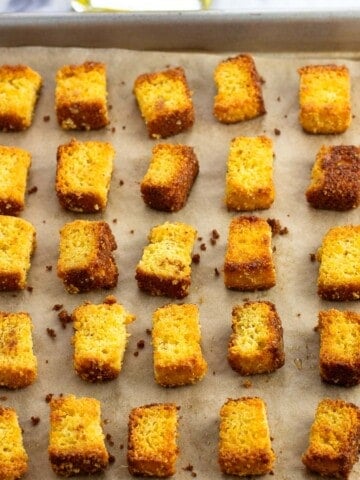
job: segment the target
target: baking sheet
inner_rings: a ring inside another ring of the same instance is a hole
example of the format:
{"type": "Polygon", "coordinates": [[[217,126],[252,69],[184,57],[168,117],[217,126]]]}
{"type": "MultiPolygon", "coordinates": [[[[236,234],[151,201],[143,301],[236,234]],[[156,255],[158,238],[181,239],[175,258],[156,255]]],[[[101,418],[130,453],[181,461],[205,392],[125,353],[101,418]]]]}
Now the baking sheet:
{"type": "Polygon", "coordinates": [[[164,51],[183,50],[198,50],[212,52],[236,51],[240,48],[244,51],[271,52],[336,52],[358,51],[360,44],[358,33],[360,25],[360,17],[358,11],[345,8],[341,11],[325,11],[265,12],[253,13],[226,11],[179,12],[115,14],[76,14],[72,13],[59,15],[39,14],[0,14],[0,46],[11,46],[37,45],[44,46],[107,48],[111,47],[141,50],[159,50],[164,51]]]}
{"type": "MultiPolygon", "coordinates": [[[[217,463],[218,417],[220,406],[229,398],[259,395],[267,402],[270,427],[276,457],[275,478],[285,480],[317,478],[305,471],[300,458],[307,445],[309,430],[317,404],[323,397],[340,398],[360,404],[359,386],[348,389],[321,384],[318,369],[318,334],[314,332],[318,310],[330,308],[360,310],[357,302],[342,304],[321,301],[316,295],[317,264],[310,261],[309,255],[319,247],[322,237],[331,226],[358,222],[358,211],[338,213],[312,210],[307,204],[304,195],[316,153],[322,144],[358,144],[360,67],[357,56],[351,53],[326,54],[254,54],[256,64],[265,81],[263,92],[268,114],[257,119],[229,126],[219,124],[212,116],[214,89],[212,74],[218,61],[240,51],[216,54],[171,52],[142,52],[117,49],[96,49],[23,47],[0,49],[1,63],[25,63],[42,74],[44,83],[32,127],[23,133],[0,133],[0,143],[25,148],[34,156],[27,188],[38,187],[37,192],[27,196],[26,207],[21,216],[36,225],[38,243],[28,281],[33,291],[0,294],[1,309],[11,311],[28,310],[34,321],[34,348],[39,364],[39,378],[31,387],[17,391],[1,390],[1,404],[12,406],[17,410],[24,433],[24,444],[30,458],[30,468],[26,478],[55,478],[47,458],[49,411],[45,398],[48,393],[93,396],[101,401],[104,431],[113,441],[106,444],[116,460],[99,479],[131,478],[126,467],[127,421],[131,407],[154,402],[174,402],[180,406],[179,440],[180,454],[175,478],[183,480],[196,473],[198,479],[223,478],[217,463]],[[58,232],[63,224],[76,218],[103,219],[109,222],[118,244],[115,255],[120,272],[118,287],[111,292],[138,319],[127,328],[131,334],[121,374],[115,381],[91,385],[78,378],[72,369],[71,324],[63,330],[52,306],[60,303],[69,313],[83,301],[100,302],[108,292],[103,291],[77,295],[69,295],[56,275],[58,232]],[[184,221],[196,227],[202,240],[196,242],[194,253],[200,253],[200,264],[193,265],[192,286],[186,301],[200,305],[203,351],[209,365],[208,375],[197,385],[168,389],[157,386],[153,380],[151,339],[145,331],[151,327],[151,315],[156,308],[172,301],[163,297],[150,297],[138,290],[134,275],[151,227],[165,221],[184,221]],[[271,209],[255,213],[264,218],[277,218],[289,233],[274,238],[277,285],[266,292],[243,293],[226,290],[221,276],[214,275],[214,268],[222,270],[229,222],[237,213],[228,212],[223,203],[227,154],[231,139],[237,135],[267,135],[273,139],[276,156],[274,166],[276,198],[271,209]],[[132,94],[133,80],[141,73],[163,69],[168,66],[184,66],[193,97],[197,119],[192,130],[165,140],[174,143],[184,143],[194,147],[200,163],[200,172],[185,208],[174,214],[153,211],[145,206],[140,196],[139,183],[147,169],[154,141],[149,139],[132,94]],[[55,196],[54,185],[57,146],[74,137],[79,140],[102,140],[111,142],[117,151],[107,210],[101,215],[83,215],[62,211],[55,196]],[[247,299],[269,300],[275,303],[283,324],[286,358],[285,366],[273,374],[252,376],[250,388],[246,388],[245,378],[232,371],[226,359],[230,331],[232,307],[247,299]],[[330,61],[348,65],[352,79],[352,105],[355,116],[348,131],[340,136],[312,136],[304,133],[298,123],[298,67],[310,63],[326,63],[330,61]],[[87,60],[104,61],[108,69],[108,84],[111,125],[104,130],[89,132],[64,132],[57,126],[54,109],[55,70],[67,63],[80,63],[87,60]],[[215,228],[221,236],[214,247],[210,243],[211,232],[215,228]],[[49,338],[47,327],[55,330],[56,338],[49,338]],[[32,425],[31,416],[41,418],[37,426],[32,425]],[[145,348],[139,350],[136,343],[145,340],[145,348]],[[206,243],[206,251],[199,249],[202,243],[206,243]]],[[[360,464],[356,466],[350,479],[359,478],[360,464]]]]}

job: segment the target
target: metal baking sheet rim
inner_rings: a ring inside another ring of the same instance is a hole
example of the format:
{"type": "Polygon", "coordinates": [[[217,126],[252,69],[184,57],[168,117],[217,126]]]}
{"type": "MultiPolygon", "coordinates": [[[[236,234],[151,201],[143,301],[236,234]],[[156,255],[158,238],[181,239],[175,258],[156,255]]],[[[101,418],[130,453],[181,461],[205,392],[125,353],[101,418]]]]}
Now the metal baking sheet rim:
{"type": "Polygon", "coordinates": [[[91,48],[123,48],[137,50],[190,50],[219,52],[224,51],[260,51],[264,52],[355,51],[360,47],[360,38],[358,34],[360,26],[360,11],[335,12],[249,13],[243,13],[207,11],[209,12],[196,12],[113,14],[77,14],[73,13],[57,15],[5,14],[0,16],[0,46],[7,47],[31,45],[68,47],[73,46],[91,48]]]}

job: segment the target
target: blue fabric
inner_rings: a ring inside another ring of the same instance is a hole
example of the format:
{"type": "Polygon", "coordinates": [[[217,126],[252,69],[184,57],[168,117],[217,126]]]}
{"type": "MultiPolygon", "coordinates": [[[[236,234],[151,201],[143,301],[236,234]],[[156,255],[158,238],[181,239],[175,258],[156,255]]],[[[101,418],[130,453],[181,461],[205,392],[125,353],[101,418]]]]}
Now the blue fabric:
{"type": "Polygon", "coordinates": [[[0,0],[0,12],[7,12],[11,13],[22,12],[67,12],[71,11],[70,0],[0,0]]]}
{"type": "MultiPolygon", "coordinates": [[[[312,0],[310,3],[309,0],[246,0],[212,0],[212,9],[219,10],[230,10],[246,12],[283,11],[291,12],[294,11],[310,11],[314,10],[323,11],[348,11],[346,10],[360,11],[360,4],[359,0],[312,0]]],[[[72,11],[71,6],[71,0],[0,0],[0,12],[10,12],[14,13],[19,12],[45,12],[50,13],[52,12],[63,13],[72,11]]]]}

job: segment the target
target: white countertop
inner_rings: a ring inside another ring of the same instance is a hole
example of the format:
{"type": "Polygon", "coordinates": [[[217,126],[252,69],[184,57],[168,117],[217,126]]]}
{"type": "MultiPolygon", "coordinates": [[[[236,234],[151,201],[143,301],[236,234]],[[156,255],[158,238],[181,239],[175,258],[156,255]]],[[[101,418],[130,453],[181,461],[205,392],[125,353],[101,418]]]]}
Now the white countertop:
{"type": "MultiPolygon", "coordinates": [[[[252,0],[250,3],[249,0],[213,0],[211,9],[218,10],[225,10],[249,12],[253,11],[256,12],[263,11],[267,12],[272,11],[344,11],[355,10],[360,11],[360,2],[357,0],[292,0],[290,3],[289,0],[252,0]]],[[[0,12],[24,12],[63,13],[72,11],[70,3],[70,0],[0,0],[0,12]]]]}

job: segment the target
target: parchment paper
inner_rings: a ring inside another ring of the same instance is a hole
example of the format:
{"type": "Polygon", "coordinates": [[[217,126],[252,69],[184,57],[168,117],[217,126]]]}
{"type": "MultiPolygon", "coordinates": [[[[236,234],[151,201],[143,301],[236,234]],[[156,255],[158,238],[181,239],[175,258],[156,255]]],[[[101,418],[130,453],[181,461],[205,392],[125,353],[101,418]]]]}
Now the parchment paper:
{"type": "MultiPolygon", "coordinates": [[[[309,430],[317,404],[323,397],[340,398],[360,404],[360,387],[346,388],[326,386],[320,380],[318,366],[318,335],[315,331],[318,310],[332,308],[359,310],[358,302],[332,303],[319,300],[316,291],[318,264],[310,261],[309,255],[319,247],[323,236],[331,226],[358,222],[359,211],[339,213],[310,209],[304,197],[315,155],[322,144],[359,144],[360,65],[353,54],[323,57],[319,55],[254,55],[258,70],[265,80],[263,90],[267,114],[257,119],[229,126],[219,124],[211,114],[215,89],[212,77],[214,68],[221,59],[242,52],[239,44],[239,51],[220,54],[138,52],[110,49],[69,49],[36,47],[0,48],[1,63],[25,63],[41,73],[44,83],[32,127],[23,133],[0,133],[0,144],[19,146],[28,150],[34,156],[27,188],[38,186],[38,192],[27,196],[25,209],[21,216],[34,224],[37,231],[37,244],[28,281],[33,291],[0,294],[0,309],[7,311],[29,311],[34,323],[34,349],[38,359],[39,378],[32,386],[18,391],[1,390],[1,404],[16,407],[24,434],[24,444],[31,460],[27,479],[54,478],[47,456],[49,421],[49,408],[45,398],[48,393],[93,396],[101,401],[105,433],[112,436],[107,446],[115,461],[100,478],[113,479],[130,478],[126,465],[127,427],[128,415],[132,407],[154,402],[174,402],[180,406],[179,441],[180,452],[175,479],[189,479],[194,472],[200,480],[223,478],[217,463],[219,409],[227,398],[258,395],[266,401],[273,445],[277,458],[274,473],[276,479],[291,480],[317,477],[306,472],[300,458],[308,443],[309,430]],[[72,366],[71,325],[63,329],[52,307],[61,303],[69,313],[83,301],[101,302],[108,292],[102,291],[79,295],[68,295],[56,274],[59,229],[63,224],[77,218],[103,219],[109,222],[118,244],[115,255],[120,272],[118,287],[111,292],[138,319],[127,328],[131,334],[120,376],[109,383],[89,384],[77,377],[72,366]],[[197,385],[170,389],[161,388],[154,382],[150,338],[146,332],[151,326],[152,311],[172,300],[162,297],[153,298],[139,291],[134,276],[150,227],[168,220],[186,222],[196,227],[202,240],[197,242],[193,253],[200,253],[201,262],[193,267],[191,292],[185,301],[200,304],[203,351],[209,365],[208,375],[197,385]],[[227,154],[231,139],[236,136],[265,134],[273,139],[276,155],[274,167],[276,199],[270,210],[254,213],[265,218],[277,218],[290,232],[274,238],[277,285],[266,292],[243,293],[228,290],[224,287],[222,271],[229,222],[236,214],[227,211],[223,203],[227,154]],[[197,119],[191,130],[165,141],[193,145],[200,161],[200,172],[185,208],[174,214],[153,211],[144,205],[138,185],[147,169],[154,141],[149,139],[132,93],[133,82],[140,73],[160,70],[168,66],[184,66],[193,96],[197,119]],[[60,208],[54,190],[57,146],[74,138],[81,140],[103,140],[112,142],[117,151],[107,210],[103,214],[90,216],[66,212],[60,208]],[[285,366],[273,374],[252,376],[250,388],[246,388],[245,378],[232,371],[226,359],[231,322],[231,308],[247,299],[265,299],[275,303],[283,324],[286,356],[285,366]],[[349,65],[352,79],[352,106],[355,116],[348,131],[340,136],[312,136],[304,133],[298,122],[298,67],[309,63],[330,62],[349,65]],[[111,125],[106,129],[90,132],[64,132],[57,125],[54,109],[55,71],[66,63],[80,63],[87,60],[102,61],[107,64],[111,125]],[[210,243],[211,232],[215,228],[221,236],[214,247],[210,243]],[[47,327],[55,330],[57,338],[49,338],[47,327]],[[31,416],[41,418],[37,426],[32,425],[31,416]],[[145,349],[139,350],[136,343],[145,340],[145,349]],[[206,251],[200,250],[201,243],[206,243],[206,251]],[[215,267],[220,270],[220,277],[214,274],[215,267]],[[193,472],[183,469],[193,465],[193,472]]],[[[355,479],[360,476],[360,465],[356,465],[350,478],[355,479]]]]}

